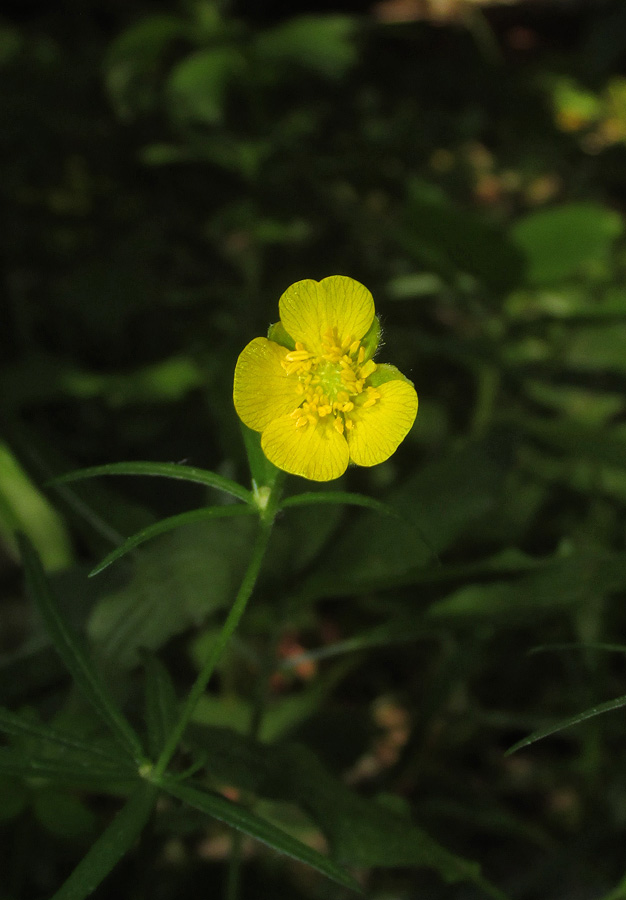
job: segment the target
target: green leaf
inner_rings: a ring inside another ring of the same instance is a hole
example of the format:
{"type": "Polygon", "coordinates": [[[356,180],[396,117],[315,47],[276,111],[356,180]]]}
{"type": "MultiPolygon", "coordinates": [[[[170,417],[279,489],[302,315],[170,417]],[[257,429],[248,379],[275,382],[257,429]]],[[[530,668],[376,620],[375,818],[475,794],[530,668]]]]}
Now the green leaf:
{"type": "Polygon", "coordinates": [[[332,491],[321,491],[317,492],[306,492],[289,497],[280,504],[280,509],[283,510],[294,507],[314,505],[319,504],[348,505],[364,507],[385,515],[398,517],[398,512],[390,506],[365,495],[350,492],[332,491]]]}
{"type": "Polygon", "coordinates": [[[131,847],[144,828],[152,811],[156,798],[156,788],[152,785],[142,782],[137,787],[126,804],[96,841],[63,885],[50,900],[83,900],[93,892],[131,847]]]}
{"type": "Polygon", "coordinates": [[[503,627],[514,627],[525,622],[537,623],[541,618],[560,614],[564,607],[573,607],[626,588],[626,553],[579,554],[565,559],[557,559],[516,580],[473,584],[465,586],[432,605],[427,612],[427,618],[430,622],[485,620],[503,627]]]}
{"type": "Polygon", "coordinates": [[[512,229],[512,236],[516,244],[525,255],[528,263],[527,280],[532,285],[547,285],[588,273],[606,265],[615,240],[623,233],[623,221],[618,212],[588,201],[563,205],[530,213],[518,221],[512,229]]]}
{"type": "Polygon", "coordinates": [[[435,553],[440,554],[501,501],[502,489],[509,466],[510,443],[505,435],[505,441],[496,436],[491,440],[466,445],[463,449],[424,467],[398,486],[386,499],[386,503],[397,515],[382,518],[378,511],[364,514],[352,525],[345,528],[327,548],[323,567],[319,568],[303,581],[294,597],[294,604],[326,596],[348,596],[361,591],[382,588],[397,580],[410,584],[412,576],[418,578],[435,553]],[[428,545],[423,536],[428,535],[428,545]]]}
{"type": "Polygon", "coordinates": [[[610,711],[622,708],[626,706],[626,695],[622,696],[590,708],[582,712],[557,722],[550,726],[537,730],[525,738],[519,741],[507,750],[505,755],[509,755],[535,742],[558,732],[576,725],[586,720],[610,711]]]}
{"type": "Polygon", "coordinates": [[[168,737],[178,720],[179,712],[175,689],[169,673],[156,657],[150,654],[145,654],[144,660],[145,680],[145,715],[148,739],[148,746],[151,757],[157,759],[165,745],[168,737]]]}
{"type": "Polygon", "coordinates": [[[180,120],[190,120],[212,125],[219,123],[222,118],[226,91],[229,83],[235,76],[245,70],[246,64],[242,55],[235,48],[223,46],[200,50],[188,56],[172,69],[167,80],[165,88],[166,99],[172,116],[180,120]]]}
{"type": "Polygon", "coordinates": [[[17,535],[26,575],[27,587],[41,615],[51,640],[79,688],[121,744],[127,748],[136,760],[142,758],[143,752],[139,739],[117,706],[78,640],[62,616],[56,599],[45,576],[37,552],[25,536],[17,535]]]}
{"type": "Polygon", "coordinates": [[[155,15],[141,20],[118,36],[109,49],[105,62],[105,82],[109,97],[119,116],[129,118],[135,114],[151,108],[157,100],[156,81],[160,62],[172,42],[189,37],[190,27],[183,19],[169,15],[155,15]]]}
{"type": "Polygon", "coordinates": [[[304,15],[291,18],[276,26],[261,33],[256,39],[254,46],[255,51],[263,66],[274,63],[286,67],[290,73],[294,66],[306,68],[330,79],[340,78],[346,71],[356,63],[358,57],[353,38],[355,27],[355,19],[342,15],[332,15],[324,16],[304,15]]]}
{"type": "Polygon", "coordinates": [[[440,275],[448,282],[455,284],[461,274],[468,274],[496,292],[508,291],[520,283],[523,271],[523,255],[506,234],[502,228],[477,212],[466,210],[452,204],[444,192],[437,187],[414,178],[409,184],[409,193],[403,225],[396,235],[400,244],[420,266],[440,275]]]}
{"type": "Polygon", "coordinates": [[[533,437],[552,448],[576,458],[586,458],[599,463],[620,468],[626,467],[626,440],[616,429],[599,428],[575,422],[561,420],[557,422],[552,420],[526,416],[515,421],[516,425],[533,437]]]}
{"type": "Polygon", "coordinates": [[[57,790],[46,789],[37,791],[33,799],[33,811],[37,819],[45,829],[55,836],[70,840],[88,839],[96,829],[97,817],[82,801],[79,797],[73,794],[57,790]]]}
{"type": "Polygon", "coordinates": [[[51,570],[63,569],[70,564],[72,558],[71,543],[62,519],[35,485],[6,444],[0,442],[0,531],[14,550],[13,535],[15,531],[20,530],[27,534],[37,548],[46,569],[51,570]]]}
{"type": "Polygon", "coordinates": [[[240,805],[234,803],[218,794],[177,782],[174,778],[165,776],[160,781],[160,785],[164,790],[188,805],[262,842],[277,851],[306,864],[319,871],[335,882],[360,893],[360,887],[352,877],[334,862],[240,805]]]}
{"type": "Polygon", "coordinates": [[[207,770],[218,783],[228,783],[268,799],[295,804],[309,815],[329,840],[333,858],[345,865],[361,867],[425,867],[435,869],[444,880],[452,882],[469,881],[477,885],[489,896],[503,898],[502,894],[483,879],[476,864],[456,856],[435,841],[419,827],[375,800],[362,798],[340,781],[328,773],[316,756],[304,746],[290,743],[267,746],[225,729],[206,727],[192,730],[201,750],[206,754],[207,770]]]}
{"type": "Polygon", "coordinates": [[[24,784],[12,777],[0,777],[0,824],[4,823],[18,817],[27,806],[30,799],[29,791],[24,784]]]}
{"type": "Polygon", "coordinates": [[[132,780],[138,778],[136,769],[118,764],[104,765],[101,761],[97,764],[91,759],[69,754],[59,758],[40,756],[31,752],[26,753],[22,750],[0,747],[0,774],[10,777],[45,779],[58,783],[80,786],[97,784],[98,786],[132,780]]]}
{"type": "Polygon", "coordinates": [[[219,506],[207,507],[172,516],[151,525],[125,540],[123,544],[110,553],[88,574],[91,578],[105,569],[114,562],[145,542],[159,535],[183,526],[207,519],[255,515],[255,510],[249,506],[231,505],[227,506],[219,506]]]}
{"type": "Polygon", "coordinates": [[[233,481],[210,471],[188,466],[170,463],[138,462],[121,462],[77,470],[52,479],[50,484],[60,484],[82,480],[100,476],[115,475],[134,475],[157,476],[188,481],[201,484],[221,491],[237,498],[249,504],[253,502],[252,493],[233,481]]]}
{"type": "Polygon", "coordinates": [[[118,763],[128,759],[115,754],[93,742],[82,740],[74,736],[35,722],[28,718],[20,716],[0,707],[0,731],[13,736],[22,736],[34,738],[38,741],[79,753],[97,760],[107,760],[113,763],[118,763]]]}
{"type": "Polygon", "coordinates": [[[255,516],[238,516],[225,527],[220,519],[206,519],[165,534],[146,547],[133,561],[130,576],[121,586],[102,597],[93,608],[87,624],[88,635],[104,658],[119,669],[134,666],[139,662],[140,649],[156,651],[173,636],[192,626],[197,627],[232,601],[241,577],[241,561],[248,556],[251,537],[257,525],[255,516]]]}

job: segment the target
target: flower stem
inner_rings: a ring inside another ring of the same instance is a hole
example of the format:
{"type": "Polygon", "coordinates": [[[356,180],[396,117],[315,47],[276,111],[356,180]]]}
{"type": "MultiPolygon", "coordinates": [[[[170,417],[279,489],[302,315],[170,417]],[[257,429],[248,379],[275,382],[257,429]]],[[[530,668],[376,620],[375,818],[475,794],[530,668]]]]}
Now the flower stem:
{"type": "Polygon", "coordinates": [[[271,514],[261,515],[259,531],[257,535],[251,558],[236,597],[219,636],[212,647],[204,665],[190,691],[178,721],[169,736],[166,744],[154,768],[154,776],[158,777],[163,775],[181,740],[197,704],[205,689],[227,644],[238,625],[257,582],[271,534],[273,522],[273,513],[277,505],[277,501],[271,504],[271,514]]]}

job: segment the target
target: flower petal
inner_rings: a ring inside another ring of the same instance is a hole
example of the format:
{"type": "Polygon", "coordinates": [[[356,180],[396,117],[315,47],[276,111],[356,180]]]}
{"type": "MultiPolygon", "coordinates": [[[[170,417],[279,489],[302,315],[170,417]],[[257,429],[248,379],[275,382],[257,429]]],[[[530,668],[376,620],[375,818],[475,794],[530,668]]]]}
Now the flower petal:
{"type": "Polygon", "coordinates": [[[352,429],[346,431],[351,461],[362,466],[372,466],[383,462],[392,455],[410,430],[417,414],[418,400],[414,387],[406,381],[394,380],[383,383],[375,389],[381,396],[374,405],[368,408],[358,407],[350,414],[353,425],[352,429]]]}
{"type": "Polygon", "coordinates": [[[292,285],[282,295],[279,302],[280,318],[287,332],[295,341],[300,342],[310,351],[322,355],[322,335],[336,327],[340,342],[348,340],[361,340],[371,326],[374,316],[374,303],[371,293],[360,283],[346,276],[335,275],[318,282],[309,279],[300,281],[292,285]]]}
{"type": "Polygon", "coordinates": [[[239,356],[235,370],[233,394],[235,408],[242,421],[251,429],[261,431],[274,419],[293,411],[301,404],[303,398],[297,391],[299,381],[297,376],[287,374],[280,364],[289,351],[276,343],[260,337],[253,340],[246,346],[239,356]]]}
{"type": "Polygon", "coordinates": [[[319,420],[317,424],[308,423],[305,427],[297,428],[295,417],[287,415],[273,420],[262,433],[261,446],[266,456],[275,466],[288,472],[314,481],[327,481],[338,478],[345,472],[349,461],[348,445],[344,436],[335,429],[332,417],[319,420]]]}

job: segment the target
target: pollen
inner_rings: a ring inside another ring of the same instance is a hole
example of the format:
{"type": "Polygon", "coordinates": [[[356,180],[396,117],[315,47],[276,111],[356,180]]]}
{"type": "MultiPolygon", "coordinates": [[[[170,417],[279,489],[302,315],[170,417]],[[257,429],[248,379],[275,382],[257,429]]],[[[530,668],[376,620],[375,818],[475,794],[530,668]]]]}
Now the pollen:
{"type": "Polygon", "coordinates": [[[372,359],[365,361],[366,350],[361,342],[349,335],[340,340],[336,328],[326,330],[321,336],[320,352],[314,353],[298,342],[293,350],[286,353],[281,365],[287,376],[298,378],[296,393],[302,397],[300,405],[291,414],[297,430],[317,425],[321,420],[331,422],[335,430],[340,434],[353,428],[352,414],[375,405],[381,397],[380,392],[365,382],[378,368],[372,359]]]}

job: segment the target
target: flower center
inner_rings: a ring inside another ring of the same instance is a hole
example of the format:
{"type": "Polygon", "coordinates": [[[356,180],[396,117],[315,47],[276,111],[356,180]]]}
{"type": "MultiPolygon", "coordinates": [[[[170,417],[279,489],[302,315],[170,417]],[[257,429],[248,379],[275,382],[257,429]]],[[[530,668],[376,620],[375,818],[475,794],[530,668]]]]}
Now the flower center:
{"type": "Polygon", "coordinates": [[[332,419],[334,428],[341,434],[352,429],[354,424],[352,414],[355,410],[370,408],[380,399],[380,392],[373,387],[365,385],[366,380],[376,369],[376,365],[372,360],[364,361],[365,349],[360,342],[350,337],[341,342],[335,327],[322,335],[322,352],[319,356],[307,350],[302,343],[297,342],[295,350],[287,353],[281,364],[288,374],[298,378],[297,392],[302,395],[302,402],[291,414],[296,420],[296,428],[300,429],[317,425],[320,420],[328,417],[332,419]]]}

